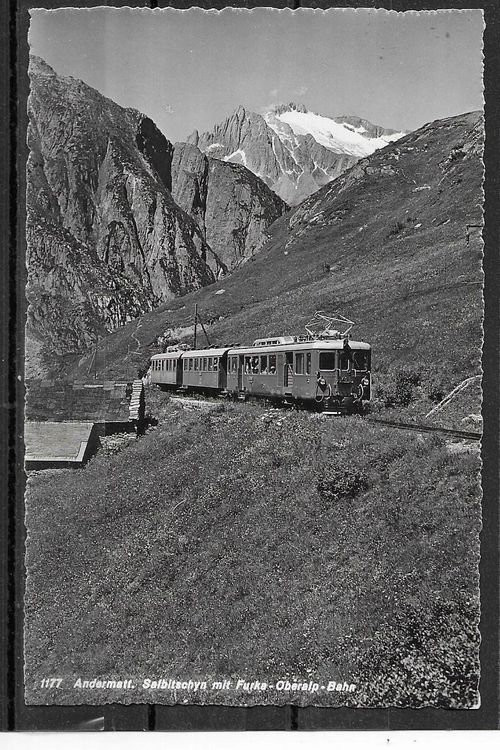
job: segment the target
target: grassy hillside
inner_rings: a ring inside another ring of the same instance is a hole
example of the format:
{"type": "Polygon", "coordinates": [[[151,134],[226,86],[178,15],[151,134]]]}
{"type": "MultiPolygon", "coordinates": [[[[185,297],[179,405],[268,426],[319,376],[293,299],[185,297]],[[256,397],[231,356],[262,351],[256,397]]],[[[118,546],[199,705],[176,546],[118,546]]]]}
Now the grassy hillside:
{"type": "MultiPolygon", "coordinates": [[[[373,343],[374,365],[381,378],[405,367],[424,374],[426,380],[448,390],[464,378],[478,371],[481,339],[482,283],[480,229],[468,226],[482,224],[482,120],[477,112],[432,123],[365,159],[341,177],[319,191],[292,213],[273,224],[271,238],[261,253],[234,274],[209,287],[182,298],[116,331],[99,344],[95,366],[100,376],[134,376],[158,347],[158,337],[166,332],[169,339],[191,341],[194,302],[198,304],[213,343],[248,342],[263,335],[299,332],[315,310],[339,311],[356,321],[355,337],[373,343]]],[[[95,369],[90,355],[77,362],[61,363],[80,377],[95,369]]]]}
{"type": "Polygon", "coordinates": [[[288,703],[469,707],[476,701],[478,670],[478,537],[480,525],[479,455],[475,448],[457,453],[438,438],[388,431],[353,417],[331,423],[311,414],[269,411],[253,405],[218,405],[211,413],[187,412],[154,391],[149,405],[161,420],[159,426],[116,456],[97,455],[83,471],[33,474],[28,482],[27,505],[26,683],[28,702],[176,702],[262,702],[258,693],[145,691],[140,688],[143,676],[189,679],[232,679],[341,681],[357,684],[354,694],[266,692],[265,701],[288,703]],[[127,692],[71,690],[77,677],[133,678],[136,688],[127,692]],[[65,677],[61,690],[41,690],[40,678],[51,674],[65,677]]]}

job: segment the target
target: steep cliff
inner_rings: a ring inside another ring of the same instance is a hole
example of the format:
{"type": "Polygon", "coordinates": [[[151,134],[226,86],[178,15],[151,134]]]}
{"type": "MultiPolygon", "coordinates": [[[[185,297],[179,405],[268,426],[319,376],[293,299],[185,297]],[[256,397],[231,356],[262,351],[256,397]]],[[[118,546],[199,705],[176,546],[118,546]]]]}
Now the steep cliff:
{"type": "Polygon", "coordinates": [[[218,257],[231,270],[260,250],[267,237],[267,229],[274,220],[284,213],[286,205],[281,199],[250,171],[243,166],[209,158],[192,144],[179,143],[174,146],[172,165],[172,194],[177,203],[196,220],[209,246],[217,249],[218,257]]]}
{"type": "Polygon", "coordinates": [[[48,341],[50,350],[61,352],[85,347],[99,331],[112,329],[167,300],[212,282],[225,267],[206,243],[196,223],[176,205],[170,193],[172,146],[151,121],[136,111],[123,109],[80,81],[60,77],[39,58],[33,58],[30,67],[29,127],[28,140],[30,151],[27,167],[27,208],[28,326],[48,341]]]}
{"type": "Polygon", "coordinates": [[[296,205],[324,185],[337,177],[359,160],[404,134],[369,123],[357,117],[347,116],[332,118],[321,116],[309,111],[303,105],[291,104],[279,106],[262,115],[247,110],[241,106],[223,122],[215,126],[210,133],[199,134],[195,131],[188,140],[209,156],[246,166],[289,204],[296,205]]]}
{"type": "Polygon", "coordinates": [[[30,64],[30,81],[27,180],[27,222],[28,318],[27,333],[42,357],[85,349],[97,336],[114,329],[169,300],[214,282],[240,259],[252,255],[266,239],[266,229],[285,208],[259,180],[249,173],[236,177],[233,165],[222,165],[222,171],[212,169],[199,151],[196,165],[187,164],[182,148],[176,150],[150,119],[137,111],[119,106],[79,80],[58,76],[42,59],[33,57],[30,64]],[[196,179],[200,184],[200,194],[196,194],[196,179]]]}

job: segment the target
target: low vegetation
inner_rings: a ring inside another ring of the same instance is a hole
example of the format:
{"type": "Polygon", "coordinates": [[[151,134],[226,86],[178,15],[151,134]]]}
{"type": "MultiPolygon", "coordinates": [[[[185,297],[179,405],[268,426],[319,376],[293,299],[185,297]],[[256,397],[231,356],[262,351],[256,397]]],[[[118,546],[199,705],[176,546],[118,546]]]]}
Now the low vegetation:
{"type": "Polygon", "coordinates": [[[470,707],[477,702],[478,660],[478,538],[480,527],[479,455],[475,449],[454,453],[440,438],[389,431],[354,417],[331,422],[312,414],[267,410],[260,406],[219,404],[208,412],[186,411],[155,390],[148,401],[160,424],[117,455],[99,454],[81,471],[30,477],[27,495],[26,685],[28,702],[113,701],[124,696],[96,690],[80,697],[71,690],[40,690],[39,677],[66,674],[65,687],[72,686],[71,677],[134,678],[138,689],[127,692],[126,701],[153,702],[262,702],[262,695],[208,692],[203,695],[141,691],[142,677],[229,679],[344,681],[357,685],[355,693],[266,693],[264,701],[304,704],[470,707]]]}
{"type": "Polygon", "coordinates": [[[477,377],[442,406],[441,402],[461,383],[453,382],[445,368],[417,369],[407,367],[384,373],[376,371],[373,376],[374,385],[370,410],[383,418],[404,422],[416,422],[427,425],[475,432],[480,433],[482,429],[482,419],[481,415],[482,399],[481,378],[477,377]]]}

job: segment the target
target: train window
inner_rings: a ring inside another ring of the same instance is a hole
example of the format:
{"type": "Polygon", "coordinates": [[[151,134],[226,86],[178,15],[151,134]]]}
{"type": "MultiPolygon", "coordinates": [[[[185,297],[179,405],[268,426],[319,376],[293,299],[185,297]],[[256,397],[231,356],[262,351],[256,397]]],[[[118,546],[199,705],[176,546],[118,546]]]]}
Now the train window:
{"type": "Polygon", "coordinates": [[[349,368],[350,357],[348,353],[344,351],[341,351],[339,356],[340,362],[340,370],[348,370],[349,368]]]}
{"type": "Polygon", "coordinates": [[[295,373],[298,374],[304,374],[304,353],[296,353],[295,358],[295,373]]]}
{"type": "Polygon", "coordinates": [[[210,373],[212,370],[212,357],[208,357],[208,368],[207,368],[210,373]]]}
{"type": "Polygon", "coordinates": [[[238,368],[238,360],[236,356],[233,356],[231,359],[231,372],[236,373],[238,368]]]}
{"type": "Polygon", "coordinates": [[[189,358],[189,368],[188,366],[189,371],[192,371],[193,369],[193,359],[191,358],[189,358]]]}
{"type": "Polygon", "coordinates": [[[268,360],[267,355],[262,355],[260,358],[260,370],[262,374],[266,374],[268,373],[267,360],[268,360]]]}
{"type": "Polygon", "coordinates": [[[306,374],[309,375],[311,374],[311,354],[312,353],[308,352],[306,354],[306,374]]]}
{"type": "Polygon", "coordinates": [[[186,370],[188,369],[188,361],[189,360],[185,359],[183,361],[183,369],[186,370]]]}
{"type": "Polygon", "coordinates": [[[353,351],[352,355],[353,369],[360,370],[369,370],[369,351],[359,350],[357,351],[353,351]]]}
{"type": "Polygon", "coordinates": [[[202,370],[205,371],[207,370],[207,358],[205,357],[203,357],[202,362],[202,370]]]}
{"type": "Polygon", "coordinates": [[[214,357],[213,362],[213,368],[214,372],[217,372],[218,370],[218,358],[216,357],[214,357]]]}
{"type": "Polygon", "coordinates": [[[252,356],[251,368],[252,374],[259,374],[260,370],[259,365],[259,358],[258,356],[254,356],[253,358],[252,356]]]}
{"type": "Polygon", "coordinates": [[[250,374],[251,372],[251,357],[249,356],[245,356],[244,359],[244,368],[245,374],[250,374]]]}
{"type": "Polygon", "coordinates": [[[199,360],[198,358],[194,358],[194,371],[198,371],[199,367],[199,360]]]}
{"type": "Polygon", "coordinates": [[[330,371],[336,369],[336,353],[333,351],[329,351],[327,352],[321,352],[319,358],[319,370],[325,370],[330,371]]]}
{"type": "Polygon", "coordinates": [[[269,355],[269,373],[271,374],[275,374],[276,372],[276,355],[269,355]]]}

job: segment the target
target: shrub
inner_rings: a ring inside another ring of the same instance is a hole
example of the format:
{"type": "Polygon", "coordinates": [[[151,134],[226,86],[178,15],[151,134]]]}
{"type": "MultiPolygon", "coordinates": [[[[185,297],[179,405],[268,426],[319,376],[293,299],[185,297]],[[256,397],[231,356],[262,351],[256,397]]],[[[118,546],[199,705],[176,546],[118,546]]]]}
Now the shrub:
{"type": "Polygon", "coordinates": [[[399,220],[394,223],[394,224],[390,231],[388,236],[396,236],[400,234],[403,230],[405,227],[405,223],[399,220]]]}
{"type": "Polygon", "coordinates": [[[424,376],[423,381],[426,396],[430,401],[437,404],[450,392],[453,386],[450,382],[449,376],[447,372],[431,371],[424,376]]]}
{"type": "Polygon", "coordinates": [[[328,502],[336,502],[342,499],[353,498],[368,488],[368,482],[366,476],[363,472],[355,468],[350,469],[334,467],[327,467],[323,477],[318,481],[317,488],[322,499],[328,502]]]}
{"type": "Polygon", "coordinates": [[[385,379],[383,383],[376,386],[374,393],[375,397],[383,400],[385,408],[406,407],[416,399],[416,390],[421,384],[421,376],[420,372],[409,370],[401,370],[392,375],[388,375],[385,379]]]}

